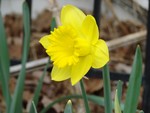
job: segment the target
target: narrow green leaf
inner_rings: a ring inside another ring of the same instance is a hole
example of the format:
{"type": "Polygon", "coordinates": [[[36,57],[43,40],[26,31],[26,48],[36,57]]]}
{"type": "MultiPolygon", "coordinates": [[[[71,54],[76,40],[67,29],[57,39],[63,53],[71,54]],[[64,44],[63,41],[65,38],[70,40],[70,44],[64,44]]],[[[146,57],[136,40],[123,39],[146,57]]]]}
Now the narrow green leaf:
{"type": "Polygon", "coordinates": [[[71,100],[69,100],[66,105],[64,112],[65,113],[72,113],[72,104],[71,100]]]}
{"type": "Polygon", "coordinates": [[[117,96],[118,94],[118,100],[120,104],[121,102],[122,90],[122,86],[123,82],[119,80],[117,84],[117,94],[118,92],[117,96]]]}
{"type": "MultiPolygon", "coordinates": [[[[49,64],[49,62],[48,62],[45,67],[44,70],[42,77],[41,77],[37,86],[35,90],[33,99],[35,106],[37,106],[40,94],[40,92],[42,88],[43,80],[46,74],[47,69],[49,64]]],[[[33,105],[32,107],[31,105],[30,112],[28,113],[33,113],[34,111],[33,105]]]]}
{"type": "Polygon", "coordinates": [[[103,68],[102,72],[103,72],[104,87],[104,93],[105,107],[104,105],[105,109],[105,113],[112,113],[112,104],[111,95],[110,82],[110,78],[109,71],[107,63],[103,68]]]}
{"type": "Polygon", "coordinates": [[[94,95],[87,95],[88,100],[100,106],[104,106],[105,105],[104,101],[104,97],[102,97],[94,95]]]}
{"type": "Polygon", "coordinates": [[[18,81],[17,79],[17,84],[15,90],[12,101],[10,113],[16,113],[20,111],[21,113],[22,109],[22,96],[24,88],[25,75],[26,73],[25,67],[28,55],[29,48],[30,38],[30,22],[29,9],[27,4],[24,0],[23,7],[23,16],[24,32],[24,36],[23,47],[22,66],[21,70],[19,74],[18,81]]]}
{"type": "Polygon", "coordinates": [[[139,45],[136,50],[136,51],[133,64],[132,69],[131,75],[130,76],[129,83],[127,91],[126,99],[125,101],[124,112],[122,113],[135,113],[137,108],[139,93],[140,93],[140,89],[142,77],[142,57],[139,45]]]}
{"type": "Polygon", "coordinates": [[[121,109],[119,104],[118,95],[118,91],[116,89],[115,98],[114,104],[115,112],[116,113],[121,113],[121,109]]]}
{"type": "Polygon", "coordinates": [[[88,101],[86,93],[83,82],[82,78],[80,81],[80,85],[81,89],[84,102],[86,113],[90,113],[89,104],[88,106],[88,101]]]}
{"type": "Polygon", "coordinates": [[[7,40],[5,32],[5,30],[2,17],[1,12],[0,15],[0,66],[2,70],[4,75],[7,82],[9,81],[9,70],[10,62],[8,48],[7,44],[7,40]]]}
{"type": "Polygon", "coordinates": [[[34,101],[32,101],[32,105],[34,109],[35,110],[31,113],[37,113],[36,107],[34,101]]]}
{"type": "Polygon", "coordinates": [[[1,12],[0,13],[0,84],[2,88],[2,92],[5,100],[6,102],[6,106],[7,108],[6,113],[8,113],[10,106],[11,102],[11,98],[9,90],[9,85],[8,87],[9,83],[8,85],[9,79],[9,71],[10,61],[8,51],[8,49],[6,37],[5,30],[2,17],[1,12]]]}

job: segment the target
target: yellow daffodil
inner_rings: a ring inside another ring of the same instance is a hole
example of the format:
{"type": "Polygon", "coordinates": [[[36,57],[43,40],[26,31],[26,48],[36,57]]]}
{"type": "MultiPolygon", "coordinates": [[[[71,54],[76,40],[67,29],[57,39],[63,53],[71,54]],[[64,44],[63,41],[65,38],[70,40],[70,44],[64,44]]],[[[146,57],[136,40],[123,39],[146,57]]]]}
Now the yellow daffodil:
{"type": "Polygon", "coordinates": [[[50,35],[47,35],[41,38],[40,42],[44,47],[45,48],[47,53],[50,57],[53,62],[53,68],[51,73],[52,79],[53,80],[58,81],[62,81],[70,78],[71,80],[72,85],[76,84],[89,70],[91,67],[96,68],[100,68],[106,64],[109,60],[108,48],[106,44],[103,40],[99,39],[99,31],[95,20],[93,16],[89,15],[86,16],[83,12],[74,6],[72,5],[67,5],[62,8],[61,13],[61,21],[62,25],[55,29],[54,30],[50,35]]]}

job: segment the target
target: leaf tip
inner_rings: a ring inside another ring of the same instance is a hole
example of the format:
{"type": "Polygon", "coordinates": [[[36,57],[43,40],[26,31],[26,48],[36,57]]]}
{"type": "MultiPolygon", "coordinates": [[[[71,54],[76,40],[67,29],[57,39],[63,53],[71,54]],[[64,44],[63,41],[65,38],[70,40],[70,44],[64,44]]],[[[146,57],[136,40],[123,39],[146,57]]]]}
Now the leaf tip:
{"type": "Polygon", "coordinates": [[[72,104],[71,100],[68,100],[67,104],[72,104]]]}

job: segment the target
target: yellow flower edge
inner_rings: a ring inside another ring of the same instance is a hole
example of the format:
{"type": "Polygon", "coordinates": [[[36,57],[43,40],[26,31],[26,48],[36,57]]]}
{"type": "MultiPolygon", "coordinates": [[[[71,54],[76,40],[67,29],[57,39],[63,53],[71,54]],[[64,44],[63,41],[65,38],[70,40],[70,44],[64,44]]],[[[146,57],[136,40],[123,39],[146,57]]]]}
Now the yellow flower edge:
{"type": "Polygon", "coordinates": [[[51,61],[53,61],[53,68],[51,74],[52,80],[57,81],[62,81],[67,79],[71,79],[72,86],[73,85],[74,85],[81,80],[84,75],[89,71],[91,67],[96,68],[100,68],[104,66],[109,60],[109,55],[108,48],[104,40],[100,39],[99,38],[99,31],[95,21],[94,17],[90,15],[86,15],[79,9],[72,5],[66,5],[62,8],[61,13],[61,19],[62,25],[52,31],[51,34],[42,37],[39,42],[41,43],[46,50],[47,53],[50,57],[51,61]]]}

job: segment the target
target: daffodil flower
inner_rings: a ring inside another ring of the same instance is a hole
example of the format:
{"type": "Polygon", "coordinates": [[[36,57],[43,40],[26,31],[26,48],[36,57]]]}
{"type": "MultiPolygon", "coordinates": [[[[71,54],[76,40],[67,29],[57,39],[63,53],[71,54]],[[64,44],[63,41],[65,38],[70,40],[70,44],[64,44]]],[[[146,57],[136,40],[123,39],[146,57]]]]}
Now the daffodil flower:
{"type": "Polygon", "coordinates": [[[62,25],[52,31],[51,34],[45,36],[41,38],[40,42],[44,47],[46,49],[46,53],[50,56],[51,61],[53,61],[53,68],[51,73],[52,79],[53,80],[58,81],[62,81],[67,79],[71,79],[72,86],[73,85],[74,85],[83,78],[84,75],[89,71],[91,67],[96,68],[100,68],[104,66],[109,60],[109,57],[108,48],[105,42],[101,39],[99,39],[99,31],[95,21],[94,17],[90,15],[86,15],[79,9],[72,5],[67,5],[62,8],[61,13],[61,21],[62,25]]]}

